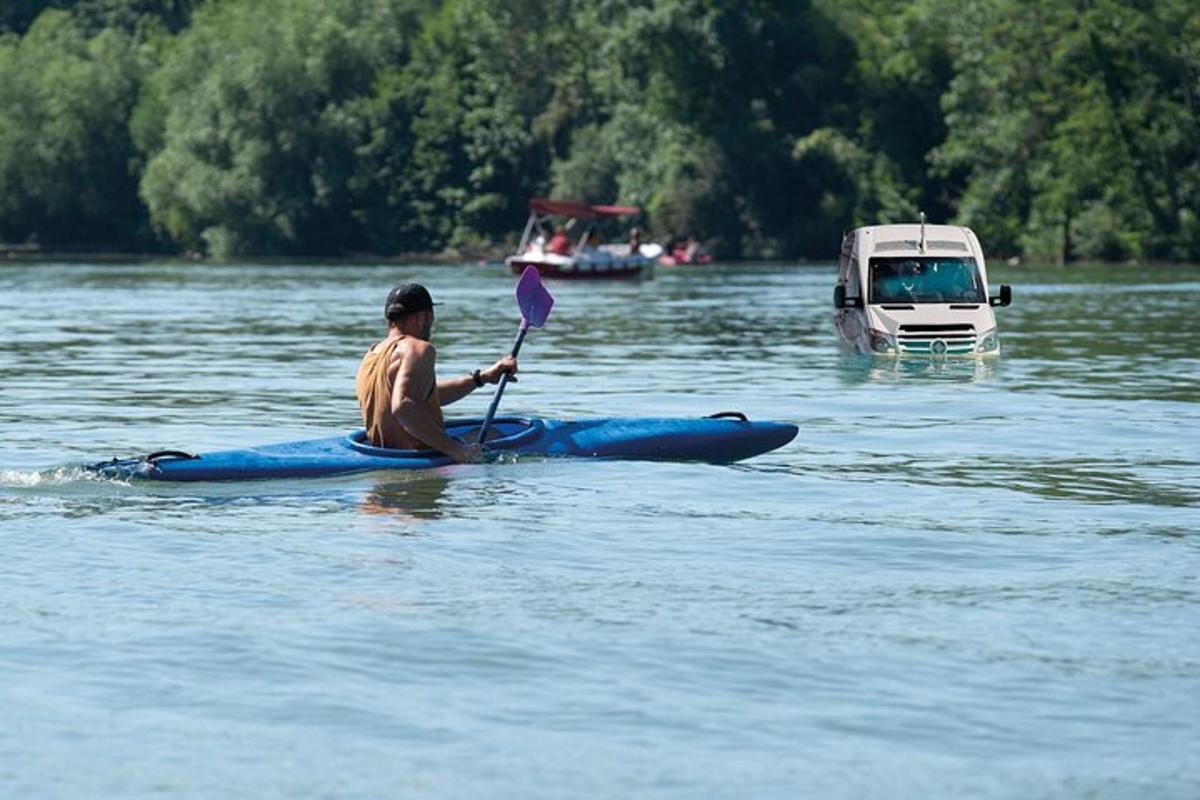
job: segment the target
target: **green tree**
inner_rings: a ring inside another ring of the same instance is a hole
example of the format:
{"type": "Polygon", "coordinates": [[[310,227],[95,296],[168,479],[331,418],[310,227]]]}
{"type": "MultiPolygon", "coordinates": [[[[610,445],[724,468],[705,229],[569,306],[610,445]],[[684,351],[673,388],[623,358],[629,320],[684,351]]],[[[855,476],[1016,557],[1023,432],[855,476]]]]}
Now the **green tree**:
{"type": "Polygon", "coordinates": [[[259,2],[218,2],[201,8],[170,50],[147,90],[138,128],[140,142],[151,154],[140,186],[156,227],[185,248],[221,255],[278,253],[323,254],[369,250],[376,244],[369,224],[379,216],[364,209],[390,194],[376,190],[375,169],[386,145],[391,103],[378,82],[388,66],[406,61],[405,51],[416,24],[418,6],[385,0],[263,0],[259,2]]]}
{"type": "Polygon", "coordinates": [[[70,10],[89,32],[95,33],[108,27],[122,27],[131,32],[142,18],[155,18],[172,31],[177,31],[186,25],[193,8],[205,0],[6,0],[0,7],[0,32],[7,31],[23,33],[42,12],[48,9],[70,10]]]}
{"type": "Polygon", "coordinates": [[[118,28],[134,31],[149,20],[172,32],[177,32],[187,26],[193,12],[205,0],[78,0],[72,4],[76,18],[81,20],[89,29],[118,28]]]}
{"type": "Polygon", "coordinates": [[[66,11],[44,11],[21,39],[12,34],[0,38],[0,110],[0,236],[10,240],[36,240],[46,243],[82,243],[126,246],[138,240],[143,227],[143,215],[129,166],[134,150],[126,122],[136,99],[142,68],[132,40],[119,30],[105,30],[89,38],[66,11]]]}
{"type": "Polygon", "coordinates": [[[491,237],[513,229],[529,195],[547,193],[584,200],[640,204],[647,208],[652,226],[662,233],[697,233],[728,254],[782,255],[799,247],[829,249],[824,237],[813,236],[810,215],[820,210],[813,196],[796,191],[804,169],[793,156],[793,144],[822,120],[847,115],[836,70],[820,68],[849,60],[833,25],[808,3],[771,2],[739,3],[728,0],[660,0],[656,3],[531,0],[513,4],[487,0],[464,0],[449,4],[428,31],[413,61],[414,154],[410,177],[421,206],[418,224],[451,244],[479,234],[491,237]]]}
{"type": "Polygon", "coordinates": [[[968,177],[958,207],[959,217],[1001,252],[1062,259],[1095,258],[1197,257],[1197,175],[1200,141],[1195,110],[1197,62],[1194,45],[1197,22],[1185,3],[1163,0],[1130,5],[1104,0],[1078,4],[1028,4],[1013,0],[981,0],[964,7],[954,26],[962,43],[951,88],[943,101],[950,135],[933,154],[935,174],[965,173],[968,177]]]}
{"type": "Polygon", "coordinates": [[[409,68],[414,141],[413,157],[406,174],[417,200],[415,223],[430,235],[431,245],[471,245],[509,236],[524,214],[527,197],[548,192],[547,181],[553,159],[567,146],[572,131],[597,119],[603,112],[589,64],[600,60],[598,44],[602,30],[587,23],[597,11],[581,0],[522,0],[506,3],[495,0],[460,0],[448,3],[428,25],[409,68]]]}
{"type": "Polygon", "coordinates": [[[806,160],[819,152],[831,159],[823,169],[832,170],[830,186],[847,185],[836,190],[841,203],[851,208],[847,222],[854,225],[915,220],[918,209],[928,212],[931,219],[948,220],[954,212],[954,199],[962,188],[961,174],[930,175],[928,154],[945,140],[947,132],[940,103],[952,80],[957,43],[945,21],[956,13],[955,7],[944,0],[850,0],[846,3],[821,0],[820,5],[854,46],[855,62],[847,100],[854,113],[836,120],[834,128],[818,132],[795,153],[806,160]]]}
{"type": "Polygon", "coordinates": [[[330,254],[484,246],[514,237],[528,197],[542,194],[643,206],[651,236],[697,235],[724,257],[829,257],[846,226],[913,219],[917,211],[974,226],[992,254],[1038,257],[1200,259],[1200,19],[1191,0],[1025,2],[1018,0],[107,0],[12,0],[0,12],[0,151],[0,236],[150,246],[152,230],[175,247],[219,254],[330,254]]]}
{"type": "Polygon", "coordinates": [[[795,157],[797,143],[820,128],[847,125],[854,117],[849,83],[854,56],[852,43],[823,9],[808,2],[731,2],[719,0],[663,0],[631,14],[621,40],[623,72],[622,95],[641,100],[640,106],[661,126],[662,134],[648,162],[656,166],[654,174],[664,177],[650,201],[651,208],[670,217],[671,233],[701,235],[725,256],[820,255],[835,247],[840,220],[830,219],[819,187],[814,186],[812,162],[795,157]]]}
{"type": "Polygon", "coordinates": [[[43,11],[53,8],[62,10],[76,4],[78,0],[8,0],[0,6],[0,32],[6,31],[21,34],[25,32],[32,23],[43,11]]]}

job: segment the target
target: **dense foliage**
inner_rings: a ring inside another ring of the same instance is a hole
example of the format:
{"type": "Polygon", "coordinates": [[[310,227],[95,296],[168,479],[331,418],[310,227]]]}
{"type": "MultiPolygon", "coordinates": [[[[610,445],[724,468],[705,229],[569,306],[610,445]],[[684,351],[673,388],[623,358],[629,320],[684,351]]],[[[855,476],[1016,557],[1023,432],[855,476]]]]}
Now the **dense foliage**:
{"type": "Polygon", "coordinates": [[[0,14],[0,241],[171,250],[219,255],[393,253],[510,244],[534,195],[642,205],[651,237],[698,235],[723,257],[831,257],[842,230],[858,224],[913,220],[921,209],[933,220],[972,225],[991,254],[1056,259],[1200,260],[1200,19],[1191,0],[1085,0],[1029,3],[1019,0],[200,0],[12,0],[0,14]]]}

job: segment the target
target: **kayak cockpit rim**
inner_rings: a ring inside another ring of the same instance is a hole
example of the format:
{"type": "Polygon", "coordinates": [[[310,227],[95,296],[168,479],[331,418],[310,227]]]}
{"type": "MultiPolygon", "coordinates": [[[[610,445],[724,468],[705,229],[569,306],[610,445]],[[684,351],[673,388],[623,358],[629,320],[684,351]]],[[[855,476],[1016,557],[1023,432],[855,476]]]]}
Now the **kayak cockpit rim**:
{"type": "MultiPolygon", "coordinates": [[[[544,422],[537,418],[507,416],[494,419],[491,427],[502,434],[488,440],[484,446],[493,449],[511,449],[539,436],[545,427],[544,422]]],[[[347,447],[362,454],[379,457],[409,459],[442,455],[436,451],[425,449],[400,449],[376,447],[366,442],[366,429],[358,429],[346,435],[344,442],[347,447]]],[[[450,419],[445,424],[446,433],[465,441],[473,441],[472,432],[477,432],[483,420],[479,419],[450,419]]]]}

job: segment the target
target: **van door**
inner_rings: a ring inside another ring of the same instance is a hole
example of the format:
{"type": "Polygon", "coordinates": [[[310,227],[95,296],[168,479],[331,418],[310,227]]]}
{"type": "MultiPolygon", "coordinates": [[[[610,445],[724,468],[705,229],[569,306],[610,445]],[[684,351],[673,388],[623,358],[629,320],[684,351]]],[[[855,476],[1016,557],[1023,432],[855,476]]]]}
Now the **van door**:
{"type": "MultiPolygon", "coordinates": [[[[862,298],[858,264],[858,229],[846,234],[843,238],[839,257],[838,286],[844,288],[844,297],[849,298],[862,298]]],[[[835,307],[834,312],[834,321],[841,337],[849,343],[853,343],[865,333],[865,311],[857,308],[835,307]]]]}

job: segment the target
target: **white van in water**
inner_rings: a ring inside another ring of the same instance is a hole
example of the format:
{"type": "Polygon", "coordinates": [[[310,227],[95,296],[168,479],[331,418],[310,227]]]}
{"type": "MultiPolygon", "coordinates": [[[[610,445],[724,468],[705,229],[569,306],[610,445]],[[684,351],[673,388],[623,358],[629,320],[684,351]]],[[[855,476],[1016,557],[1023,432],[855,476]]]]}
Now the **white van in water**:
{"type": "Polygon", "coordinates": [[[860,352],[884,355],[996,355],[1001,350],[992,306],[1007,306],[1011,301],[1011,287],[1002,285],[997,296],[989,296],[984,255],[975,233],[966,227],[925,224],[923,215],[920,224],[898,224],[861,227],[848,232],[842,240],[837,284],[834,294],[834,321],[841,339],[860,352]]]}

